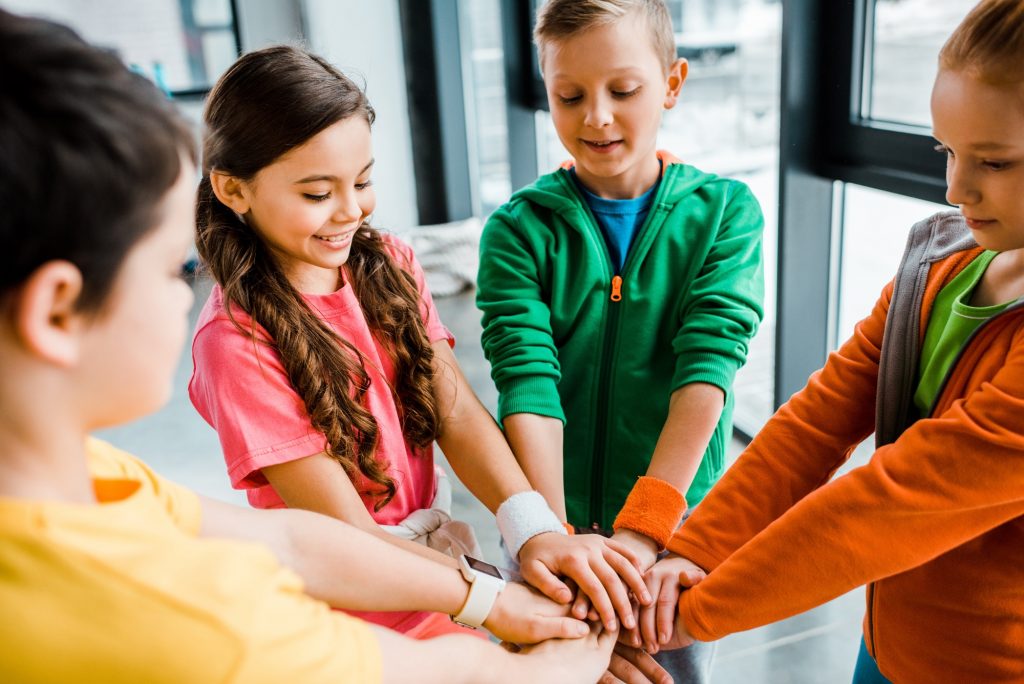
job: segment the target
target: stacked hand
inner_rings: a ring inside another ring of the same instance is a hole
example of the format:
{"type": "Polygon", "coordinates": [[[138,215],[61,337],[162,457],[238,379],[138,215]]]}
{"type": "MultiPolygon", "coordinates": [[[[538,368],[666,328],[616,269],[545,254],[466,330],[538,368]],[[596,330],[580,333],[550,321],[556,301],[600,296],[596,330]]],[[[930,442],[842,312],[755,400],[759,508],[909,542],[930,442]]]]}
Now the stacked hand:
{"type": "Polygon", "coordinates": [[[678,603],[682,591],[694,586],[706,577],[705,571],[687,559],[676,555],[670,555],[646,571],[645,581],[654,601],[649,605],[639,606],[639,637],[635,632],[621,636],[636,646],[638,638],[648,653],[656,653],[660,650],[671,650],[688,646],[695,641],[680,618],[678,611],[678,603]]]}

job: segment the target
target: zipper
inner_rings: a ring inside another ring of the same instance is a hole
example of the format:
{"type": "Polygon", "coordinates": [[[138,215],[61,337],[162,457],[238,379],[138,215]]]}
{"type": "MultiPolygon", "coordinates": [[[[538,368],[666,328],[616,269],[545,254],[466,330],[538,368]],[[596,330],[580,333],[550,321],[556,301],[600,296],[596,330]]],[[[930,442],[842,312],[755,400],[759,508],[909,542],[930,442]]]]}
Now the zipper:
{"type": "Polygon", "coordinates": [[[614,342],[617,336],[618,321],[621,307],[615,305],[622,300],[621,289],[623,280],[621,275],[616,274],[612,276],[609,300],[612,304],[608,308],[602,351],[598,384],[598,409],[596,415],[603,419],[603,429],[596,431],[593,460],[591,466],[591,482],[590,515],[592,526],[602,527],[603,507],[605,496],[605,447],[608,442],[610,402],[608,385],[610,381],[614,342]]]}

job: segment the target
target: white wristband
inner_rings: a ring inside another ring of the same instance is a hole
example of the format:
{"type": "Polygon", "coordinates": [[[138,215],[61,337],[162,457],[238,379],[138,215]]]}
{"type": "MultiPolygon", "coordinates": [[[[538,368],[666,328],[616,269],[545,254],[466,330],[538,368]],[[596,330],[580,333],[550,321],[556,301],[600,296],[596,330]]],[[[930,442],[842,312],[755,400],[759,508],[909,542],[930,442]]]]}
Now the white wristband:
{"type": "Polygon", "coordinates": [[[498,528],[508,550],[513,559],[518,560],[520,549],[532,537],[548,532],[567,534],[563,524],[552,511],[541,494],[536,491],[528,491],[515,494],[504,501],[499,507],[496,514],[498,528]]]}

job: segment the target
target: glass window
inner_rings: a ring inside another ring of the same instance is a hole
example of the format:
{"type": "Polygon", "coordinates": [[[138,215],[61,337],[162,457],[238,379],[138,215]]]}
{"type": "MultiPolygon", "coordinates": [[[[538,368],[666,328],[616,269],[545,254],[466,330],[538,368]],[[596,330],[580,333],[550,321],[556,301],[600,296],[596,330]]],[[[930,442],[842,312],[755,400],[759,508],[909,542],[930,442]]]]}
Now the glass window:
{"type": "Polygon", "coordinates": [[[184,93],[207,90],[217,78],[237,57],[238,47],[231,0],[96,0],[89,2],[74,0],[6,0],[4,7],[10,11],[45,17],[68,24],[90,42],[116,50],[125,62],[148,77],[164,90],[174,93],[184,93]]]}
{"type": "Polygon", "coordinates": [[[862,115],[869,119],[930,127],[929,101],[931,87],[937,71],[937,54],[951,32],[975,4],[977,0],[873,0],[869,5],[869,30],[865,48],[864,101],[861,109],[862,115]]]}
{"type": "Polygon", "coordinates": [[[475,215],[486,216],[508,199],[512,193],[508,155],[508,137],[505,81],[499,0],[476,0],[459,5],[463,60],[468,63],[467,104],[467,133],[469,140],[471,172],[477,183],[475,215]]]}
{"type": "Polygon", "coordinates": [[[870,313],[882,289],[894,276],[905,247],[906,240],[912,225],[936,212],[950,207],[855,185],[849,184],[844,186],[842,218],[843,224],[839,278],[838,325],[838,342],[845,341],[851,335],[856,324],[870,313]]]}

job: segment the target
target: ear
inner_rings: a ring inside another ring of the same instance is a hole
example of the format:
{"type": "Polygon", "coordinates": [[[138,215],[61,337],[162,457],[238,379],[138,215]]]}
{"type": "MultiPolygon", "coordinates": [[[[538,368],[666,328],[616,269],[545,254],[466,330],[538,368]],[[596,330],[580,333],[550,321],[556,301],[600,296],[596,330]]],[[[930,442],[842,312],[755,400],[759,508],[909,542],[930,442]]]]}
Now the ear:
{"type": "Polygon", "coordinates": [[[60,367],[71,367],[77,363],[79,356],[79,332],[87,325],[86,317],[75,309],[81,295],[83,284],[81,272],[74,264],[66,261],[50,261],[36,270],[13,296],[14,332],[19,341],[33,354],[60,367]]]}
{"type": "Polygon", "coordinates": [[[240,215],[244,215],[249,211],[250,205],[248,187],[246,183],[239,178],[215,171],[210,171],[210,179],[212,190],[219,201],[240,215]]]}
{"type": "Polygon", "coordinates": [[[679,58],[670,66],[667,77],[666,82],[667,89],[664,104],[664,109],[670,109],[674,107],[678,100],[679,94],[688,75],[688,61],[683,58],[679,58]]]}

